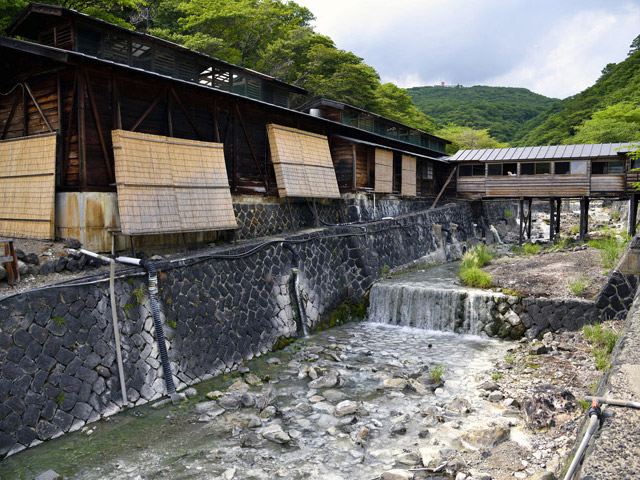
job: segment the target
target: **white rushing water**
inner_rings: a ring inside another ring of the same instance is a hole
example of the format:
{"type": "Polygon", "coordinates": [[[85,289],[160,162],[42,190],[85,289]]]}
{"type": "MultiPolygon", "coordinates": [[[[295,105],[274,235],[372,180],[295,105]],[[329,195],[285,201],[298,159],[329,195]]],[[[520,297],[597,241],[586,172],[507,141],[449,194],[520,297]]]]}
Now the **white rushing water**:
{"type": "Polygon", "coordinates": [[[455,273],[458,264],[449,264],[425,270],[409,273],[396,278],[377,283],[371,289],[370,297],[369,320],[375,323],[416,327],[421,329],[473,334],[480,334],[484,326],[491,317],[491,310],[496,293],[460,287],[455,284],[455,273]]]}

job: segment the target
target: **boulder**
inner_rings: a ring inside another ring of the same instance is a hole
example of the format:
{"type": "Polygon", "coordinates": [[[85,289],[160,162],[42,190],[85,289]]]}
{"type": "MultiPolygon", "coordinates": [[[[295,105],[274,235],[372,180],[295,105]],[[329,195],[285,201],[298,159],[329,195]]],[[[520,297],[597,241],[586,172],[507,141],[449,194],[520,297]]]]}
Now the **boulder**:
{"type": "Polygon", "coordinates": [[[341,417],[353,414],[358,410],[358,403],[348,400],[344,400],[336,405],[334,411],[334,415],[337,417],[341,417]]]}
{"type": "Polygon", "coordinates": [[[415,477],[413,473],[409,471],[400,469],[393,469],[382,473],[380,477],[383,480],[411,480],[415,477]]]}
{"type": "Polygon", "coordinates": [[[281,426],[277,424],[273,424],[264,428],[262,432],[262,436],[266,439],[273,442],[281,444],[285,444],[291,441],[290,436],[285,432],[283,430],[281,426]]]}
{"type": "Polygon", "coordinates": [[[490,448],[508,439],[510,434],[509,428],[503,425],[490,425],[486,426],[475,427],[462,434],[461,439],[473,448],[490,448]]]}

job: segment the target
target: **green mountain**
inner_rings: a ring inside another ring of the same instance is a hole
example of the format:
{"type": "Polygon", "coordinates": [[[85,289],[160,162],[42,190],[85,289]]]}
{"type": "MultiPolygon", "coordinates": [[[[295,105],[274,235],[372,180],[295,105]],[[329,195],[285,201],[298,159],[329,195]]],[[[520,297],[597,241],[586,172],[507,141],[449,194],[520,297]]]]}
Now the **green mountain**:
{"type": "MultiPolygon", "coordinates": [[[[531,122],[558,104],[560,100],[543,96],[522,88],[478,86],[469,87],[457,86],[453,87],[431,86],[409,88],[407,91],[415,104],[422,112],[435,119],[440,126],[448,123],[480,129],[488,129],[490,136],[502,142],[511,142],[522,136],[521,130],[527,123],[531,129],[531,122]]],[[[539,118],[540,122],[547,117],[539,118]]]]}
{"type": "Polygon", "coordinates": [[[553,105],[552,110],[534,119],[524,126],[523,135],[513,143],[519,145],[546,145],[555,144],[620,142],[636,140],[640,131],[640,49],[620,63],[607,65],[603,74],[594,85],[580,93],[553,105]]]}

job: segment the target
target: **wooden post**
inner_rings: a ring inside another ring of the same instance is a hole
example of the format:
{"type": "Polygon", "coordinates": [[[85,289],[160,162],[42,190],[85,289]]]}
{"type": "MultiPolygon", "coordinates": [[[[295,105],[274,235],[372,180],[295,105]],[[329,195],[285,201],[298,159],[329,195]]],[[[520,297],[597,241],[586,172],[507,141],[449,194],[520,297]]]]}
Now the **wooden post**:
{"type": "Polygon", "coordinates": [[[527,215],[528,219],[527,220],[527,239],[529,240],[531,239],[532,219],[532,198],[528,198],[528,208],[527,215]]]}
{"type": "Polygon", "coordinates": [[[550,198],[549,201],[549,209],[550,213],[549,222],[549,240],[552,244],[553,243],[555,234],[555,203],[556,203],[554,198],[550,198]]]}
{"type": "Polygon", "coordinates": [[[556,199],[556,218],[555,229],[555,233],[560,234],[560,224],[561,204],[562,200],[563,199],[560,198],[556,199]]]}
{"type": "Polygon", "coordinates": [[[523,210],[524,206],[524,202],[523,198],[520,198],[519,203],[519,242],[519,246],[522,246],[523,242],[524,230],[525,227],[524,222],[524,212],[523,210]]]}
{"type": "Polygon", "coordinates": [[[589,201],[589,197],[582,197],[580,200],[580,223],[579,238],[581,241],[585,241],[588,230],[588,221],[589,201]]]}
{"type": "Polygon", "coordinates": [[[86,152],[86,126],[85,119],[86,115],[85,108],[85,82],[83,72],[79,72],[77,79],[78,109],[78,137],[79,159],[79,178],[82,191],[86,191],[87,185],[86,152]]]}
{"type": "Polygon", "coordinates": [[[353,193],[357,193],[357,185],[356,154],[356,148],[355,143],[352,143],[352,189],[353,193]]]}
{"type": "Polygon", "coordinates": [[[636,233],[637,216],[638,206],[638,194],[632,193],[630,196],[629,202],[628,225],[627,231],[630,236],[634,236],[636,233]]]}

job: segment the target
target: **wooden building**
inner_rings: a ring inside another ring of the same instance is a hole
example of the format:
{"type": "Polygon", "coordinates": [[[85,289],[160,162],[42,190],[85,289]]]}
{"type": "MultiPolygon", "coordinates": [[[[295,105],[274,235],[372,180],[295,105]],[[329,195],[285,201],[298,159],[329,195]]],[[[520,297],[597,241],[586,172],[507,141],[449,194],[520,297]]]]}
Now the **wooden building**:
{"type": "Polygon", "coordinates": [[[457,165],[457,192],[461,198],[493,198],[548,197],[575,198],[587,196],[592,197],[625,197],[634,192],[631,183],[638,181],[638,173],[632,170],[636,167],[626,155],[632,148],[630,143],[567,145],[468,150],[461,150],[447,160],[457,165]]]}
{"type": "MultiPolygon", "coordinates": [[[[16,192],[23,196],[13,204],[0,203],[6,224],[0,223],[0,235],[77,238],[87,245],[109,244],[109,231],[120,230],[126,234],[167,233],[161,217],[175,215],[169,204],[189,205],[216,197],[213,192],[225,188],[230,192],[229,206],[240,194],[336,198],[340,193],[366,191],[422,197],[434,195],[444,183],[450,168],[441,158],[447,141],[359,110],[356,122],[289,109],[289,96],[304,94],[305,90],[251,70],[223,62],[160,39],[121,28],[61,7],[30,3],[7,30],[10,37],[0,37],[0,153],[13,167],[0,163],[9,181],[0,181],[0,199],[16,192]],[[25,188],[30,177],[33,189],[45,178],[51,182],[47,188],[55,193],[45,213],[30,200],[25,188]],[[338,187],[291,189],[278,183],[303,174],[306,184],[337,181],[338,187]],[[156,226],[121,223],[123,207],[139,222],[138,208],[157,218],[156,226]],[[204,148],[221,153],[222,163],[215,161],[204,166],[204,156],[198,153],[204,148]],[[47,158],[34,178],[24,175],[36,158],[47,158]],[[198,169],[215,168],[227,181],[221,185],[219,175],[198,175],[198,169]],[[45,135],[56,140],[38,144],[16,144],[45,135]],[[311,146],[309,134],[325,144],[320,154],[311,146]],[[324,159],[330,158],[334,167],[330,176],[324,159]],[[363,117],[373,118],[375,127],[370,129],[363,117]],[[174,155],[182,166],[166,161],[174,155]],[[275,127],[273,136],[267,133],[269,124],[275,127]],[[208,144],[218,144],[221,150],[212,150],[208,144]],[[46,228],[30,228],[35,224],[46,224],[46,228]],[[120,132],[117,145],[113,132],[120,132]]],[[[227,211],[219,215],[224,221],[179,227],[185,232],[234,228],[227,211]]],[[[202,211],[188,210],[185,214],[202,215],[202,211]]],[[[342,112],[353,112],[353,107],[343,106],[342,112]]]]}
{"type": "Polygon", "coordinates": [[[640,180],[638,160],[633,160],[626,154],[636,149],[635,142],[622,143],[565,145],[468,150],[461,150],[448,159],[457,169],[457,192],[459,197],[470,199],[499,198],[520,199],[520,240],[521,244],[525,231],[531,237],[531,203],[533,199],[549,199],[550,217],[550,240],[560,229],[560,207],[562,198],[579,198],[581,203],[580,237],[584,238],[587,232],[589,200],[593,198],[607,198],[630,199],[629,232],[635,234],[638,199],[634,184],[640,180]]]}

